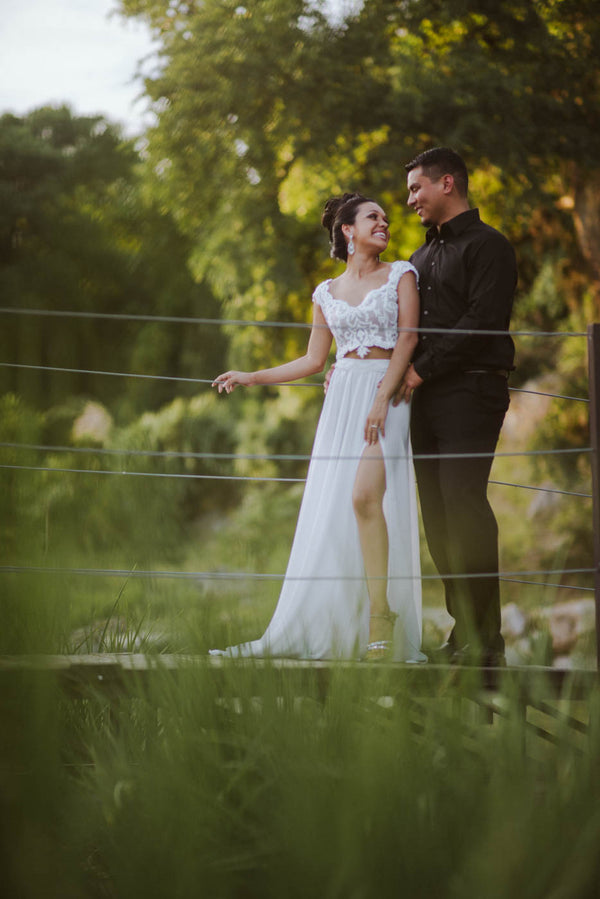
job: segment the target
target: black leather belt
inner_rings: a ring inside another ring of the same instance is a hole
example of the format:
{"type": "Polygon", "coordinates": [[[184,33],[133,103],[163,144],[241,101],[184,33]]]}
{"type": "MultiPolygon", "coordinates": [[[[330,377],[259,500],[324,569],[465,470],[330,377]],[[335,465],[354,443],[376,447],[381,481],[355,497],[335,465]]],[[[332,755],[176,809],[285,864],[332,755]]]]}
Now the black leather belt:
{"type": "Polygon", "coordinates": [[[463,374],[464,373],[487,374],[491,374],[500,376],[508,379],[509,375],[510,374],[508,370],[464,370],[463,374]]]}

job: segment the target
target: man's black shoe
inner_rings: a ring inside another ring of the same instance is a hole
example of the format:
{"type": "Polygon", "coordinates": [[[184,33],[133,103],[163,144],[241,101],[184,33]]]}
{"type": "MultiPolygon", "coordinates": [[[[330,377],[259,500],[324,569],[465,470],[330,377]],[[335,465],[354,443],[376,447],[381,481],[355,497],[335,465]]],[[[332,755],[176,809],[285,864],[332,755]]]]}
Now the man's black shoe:
{"type": "Polygon", "coordinates": [[[479,651],[474,651],[471,646],[468,644],[460,649],[453,652],[450,658],[450,665],[467,666],[489,668],[506,667],[506,659],[503,652],[487,650],[479,651]]]}
{"type": "Polygon", "coordinates": [[[507,666],[506,658],[504,652],[494,651],[490,651],[483,654],[482,667],[488,668],[503,668],[507,666]]]}
{"type": "Polygon", "coordinates": [[[449,642],[446,642],[430,653],[431,661],[434,664],[440,664],[444,665],[451,664],[451,660],[456,650],[455,645],[449,642]]]}

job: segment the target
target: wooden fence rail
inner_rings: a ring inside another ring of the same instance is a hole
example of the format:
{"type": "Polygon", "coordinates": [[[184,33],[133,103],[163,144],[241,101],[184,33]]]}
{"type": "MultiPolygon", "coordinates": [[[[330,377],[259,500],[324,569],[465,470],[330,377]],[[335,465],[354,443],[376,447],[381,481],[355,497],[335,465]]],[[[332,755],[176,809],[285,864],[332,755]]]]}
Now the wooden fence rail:
{"type": "Polygon", "coordinates": [[[416,733],[422,726],[419,721],[433,702],[450,713],[461,727],[518,719],[525,727],[520,731],[553,743],[569,734],[568,742],[579,744],[599,728],[600,700],[596,670],[571,671],[533,666],[490,669],[393,663],[330,662],[281,659],[232,660],[202,656],[114,654],[0,657],[0,711],[20,701],[24,687],[40,686],[46,691],[52,681],[70,701],[98,701],[108,708],[110,725],[118,728],[122,712],[134,698],[149,702],[159,710],[172,694],[162,687],[192,677],[197,687],[200,679],[209,678],[214,699],[238,711],[252,698],[277,695],[284,704],[307,698],[325,704],[336,678],[343,677],[344,692],[375,705],[402,705],[410,710],[416,733]]]}

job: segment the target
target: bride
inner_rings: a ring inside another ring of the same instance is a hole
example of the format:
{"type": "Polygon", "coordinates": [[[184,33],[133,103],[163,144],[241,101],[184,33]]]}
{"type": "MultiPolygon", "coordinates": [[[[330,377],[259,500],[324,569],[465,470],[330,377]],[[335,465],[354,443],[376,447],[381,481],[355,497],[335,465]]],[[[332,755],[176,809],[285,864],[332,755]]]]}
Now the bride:
{"type": "Polygon", "coordinates": [[[390,402],[410,361],[417,339],[418,326],[419,304],[416,269],[406,261],[382,262],[379,257],[389,242],[388,219],[379,204],[357,193],[329,199],[321,219],[330,234],[332,256],[347,263],[343,274],[318,285],[313,295],[314,317],[306,355],[285,364],[253,372],[227,371],[213,381],[219,392],[231,393],[237,386],[267,385],[299,379],[323,371],[334,337],[337,348],[336,360],[318,425],[293,544],[277,607],[262,638],[211,653],[230,656],[281,656],[308,659],[390,659],[407,662],[426,661],[421,651],[421,594],[416,496],[409,446],[409,405],[390,402]]]}

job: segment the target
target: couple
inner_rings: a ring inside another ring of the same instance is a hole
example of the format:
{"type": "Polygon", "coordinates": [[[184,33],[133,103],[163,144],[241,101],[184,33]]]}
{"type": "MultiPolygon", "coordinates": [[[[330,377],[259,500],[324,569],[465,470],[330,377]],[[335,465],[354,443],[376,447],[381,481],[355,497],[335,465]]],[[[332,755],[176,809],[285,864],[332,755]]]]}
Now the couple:
{"type": "Polygon", "coordinates": [[[309,659],[340,658],[387,659],[413,663],[427,660],[421,650],[421,592],[416,499],[409,439],[409,416],[420,502],[428,546],[444,584],[447,608],[455,623],[447,643],[435,653],[441,663],[503,665],[504,645],[500,630],[497,523],[487,499],[487,485],[494,452],[508,403],[508,372],[513,369],[514,349],[508,330],[516,279],[515,254],[504,236],[479,220],[478,211],[467,204],[468,174],[462,158],[448,148],[426,150],[407,165],[409,202],[427,229],[426,242],[409,261],[380,262],[389,240],[388,220],[377,202],[356,193],[327,201],[322,220],[330,235],[332,256],[347,263],[344,273],[319,285],[313,294],[314,318],[306,355],[282,366],[250,373],[228,370],[212,383],[229,394],[236,387],[292,381],[323,370],[334,337],[338,351],[317,430],[289,563],[276,610],[263,638],[213,653],[231,656],[284,656],[309,659]],[[502,335],[463,333],[477,331],[505,331],[502,335]]]}

